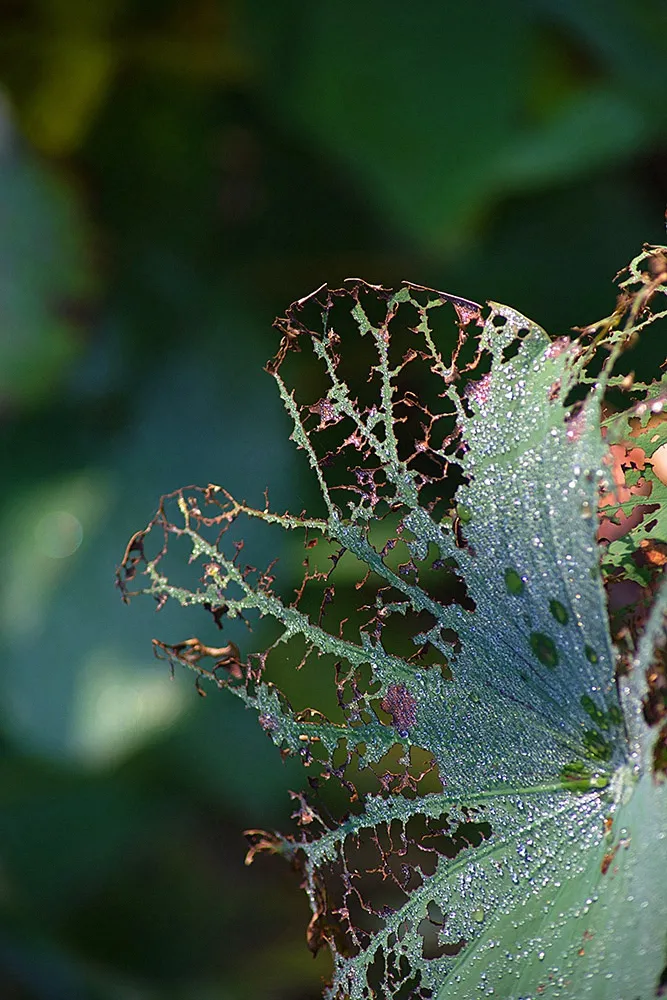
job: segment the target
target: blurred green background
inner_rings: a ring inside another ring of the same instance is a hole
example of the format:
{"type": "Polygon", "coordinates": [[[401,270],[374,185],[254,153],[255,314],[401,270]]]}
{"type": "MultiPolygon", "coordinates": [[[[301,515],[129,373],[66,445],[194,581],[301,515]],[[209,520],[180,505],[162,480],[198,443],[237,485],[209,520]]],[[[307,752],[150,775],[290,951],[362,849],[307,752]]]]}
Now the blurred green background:
{"type": "Polygon", "coordinates": [[[244,868],[244,827],[290,827],[288,790],[303,783],[297,764],[285,765],[251,715],[229,696],[197,697],[189,678],[171,679],[150,653],[153,633],[173,641],[193,632],[218,642],[204,621],[166,608],[157,622],[149,602],[124,609],[113,589],[113,571],[132,532],[147,522],[161,493],[189,482],[217,481],[257,504],[267,484],[275,507],[304,508],[314,487],[288,440],[289,428],[263,364],[277,346],[273,317],[320,283],[358,275],[387,285],[408,279],[474,298],[507,301],[557,334],[605,315],[614,307],[613,275],[647,242],[662,242],[667,184],[667,10],[662,0],[492,0],[488,3],[320,0],[1,0],[0,5],[0,408],[3,487],[0,496],[0,997],[7,1000],[306,1000],[319,995],[328,957],[311,958],[303,942],[308,909],[293,874],[277,859],[244,868]]]}

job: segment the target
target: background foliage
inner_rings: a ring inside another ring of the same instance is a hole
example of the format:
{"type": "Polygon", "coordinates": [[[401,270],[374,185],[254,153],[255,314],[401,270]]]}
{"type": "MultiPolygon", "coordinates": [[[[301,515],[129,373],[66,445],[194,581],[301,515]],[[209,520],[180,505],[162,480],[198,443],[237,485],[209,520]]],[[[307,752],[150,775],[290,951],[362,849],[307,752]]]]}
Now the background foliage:
{"type": "MultiPolygon", "coordinates": [[[[128,536],[148,518],[160,493],[184,483],[216,480],[256,505],[268,484],[274,508],[309,506],[315,490],[306,466],[287,441],[290,427],[262,364],[276,349],[272,318],[325,279],[335,286],[350,274],[391,285],[406,277],[469,297],[509,302],[556,334],[611,312],[613,274],[647,241],[662,241],[667,157],[667,16],[661,3],[626,0],[500,0],[485,7],[429,2],[270,4],[262,0],[5,0],[0,6],[0,407],[2,456],[0,622],[4,647],[0,670],[0,995],[17,1000],[232,1000],[252,996],[291,1000],[315,997],[328,970],[324,954],[313,962],[302,941],[307,907],[284,864],[265,862],[243,869],[243,827],[289,825],[288,789],[301,783],[298,771],[283,764],[251,716],[229,698],[200,700],[184,677],[172,682],[149,651],[155,623],[139,604],[128,612],[113,598],[112,574],[128,536]]],[[[160,621],[160,636],[180,639],[187,631],[175,612],[160,621]]],[[[286,541],[282,560],[300,561],[286,541]]]]}

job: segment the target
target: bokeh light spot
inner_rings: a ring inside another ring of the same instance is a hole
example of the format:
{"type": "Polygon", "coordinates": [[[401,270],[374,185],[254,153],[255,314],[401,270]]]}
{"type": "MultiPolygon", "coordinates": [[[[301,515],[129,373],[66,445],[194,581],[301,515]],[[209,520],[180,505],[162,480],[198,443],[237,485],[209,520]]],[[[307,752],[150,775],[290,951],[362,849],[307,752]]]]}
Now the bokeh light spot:
{"type": "Polygon", "coordinates": [[[83,540],[83,528],[80,520],[68,511],[58,510],[47,513],[36,524],[34,533],[37,547],[41,554],[53,559],[61,559],[69,557],[77,551],[83,540]]]}

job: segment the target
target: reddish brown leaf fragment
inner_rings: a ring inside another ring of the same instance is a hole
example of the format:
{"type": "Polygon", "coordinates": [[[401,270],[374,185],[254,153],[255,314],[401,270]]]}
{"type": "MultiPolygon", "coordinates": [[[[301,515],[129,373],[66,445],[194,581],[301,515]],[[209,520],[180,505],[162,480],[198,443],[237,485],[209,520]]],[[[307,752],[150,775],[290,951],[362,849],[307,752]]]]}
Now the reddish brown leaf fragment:
{"type": "Polygon", "coordinates": [[[452,303],[456,312],[460,327],[464,327],[473,322],[478,326],[483,326],[483,322],[481,314],[481,308],[473,303],[462,300],[452,299],[452,303]]]}
{"type": "Polygon", "coordinates": [[[151,640],[157,657],[162,651],[170,662],[176,661],[197,670],[199,674],[209,677],[214,678],[218,670],[222,668],[228,671],[231,677],[238,680],[244,677],[239,649],[233,641],[222,647],[207,646],[195,636],[181,642],[169,645],[156,639],[151,640]],[[208,658],[215,661],[209,670],[200,665],[200,661],[208,658]]]}
{"type": "Polygon", "coordinates": [[[550,359],[560,356],[572,343],[568,337],[558,337],[548,346],[545,352],[545,357],[550,359]]]}
{"type": "Polygon", "coordinates": [[[399,735],[405,738],[409,735],[409,730],[417,723],[417,702],[404,685],[400,684],[391,684],[381,702],[381,708],[390,715],[399,735]]]}
{"type": "Polygon", "coordinates": [[[465,390],[466,396],[482,407],[488,400],[491,389],[491,374],[489,373],[480,378],[478,381],[469,383],[465,390]]]}
{"type": "Polygon", "coordinates": [[[642,562],[653,567],[662,568],[667,562],[667,543],[648,539],[642,539],[639,544],[642,562]]]}
{"type": "Polygon", "coordinates": [[[244,835],[250,845],[245,858],[245,865],[251,865],[256,855],[260,853],[279,854],[285,854],[286,843],[283,837],[275,833],[268,832],[261,830],[245,830],[244,835]]]}
{"type": "Polygon", "coordinates": [[[601,865],[601,874],[606,875],[610,867],[618,850],[618,845],[616,845],[611,851],[606,853],[603,858],[601,865]]]}
{"type": "Polygon", "coordinates": [[[332,425],[338,423],[342,418],[334,406],[329,400],[321,399],[316,403],[308,407],[309,411],[320,417],[320,428],[332,425]]]}

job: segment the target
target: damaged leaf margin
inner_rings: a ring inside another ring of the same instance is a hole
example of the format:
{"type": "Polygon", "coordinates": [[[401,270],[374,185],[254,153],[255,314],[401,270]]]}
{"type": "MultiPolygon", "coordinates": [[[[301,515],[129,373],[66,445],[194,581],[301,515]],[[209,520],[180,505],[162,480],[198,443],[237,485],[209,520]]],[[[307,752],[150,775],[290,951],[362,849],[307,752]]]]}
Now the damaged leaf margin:
{"type": "MultiPolygon", "coordinates": [[[[276,325],[283,336],[278,353],[268,366],[322,494],[323,516],[281,514],[240,503],[218,485],[180,490],[164,498],[150,525],[131,539],[118,575],[123,594],[150,593],[160,607],[169,599],[205,607],[220,629],[228,618],[271,618],[279,632],[266,650],[244,653],[233,643],[211,646],[195,638],[171,645],[155,641],[157,652],[228,689],[257,711],[260,724],[284,754],[297,754],[312,771],[310,801],[298,794],[296,837],[252,831],[250,857],[263,850],[285,854],[299,867],[314,912],[307,938],[314,951],[326,942],[335,958],[328,998],[441,998],[473,995],[581,997],[658,996],[666,964],[667,796],[659,752],[666,736],[662,718],[646,721],[647,675],[656,675],[656,648],[663,644],[665,592],[660,589],[651,614],[631,635],[619,684],[614,673],[620,656],[609,631],[598,531],[600,492],[611,488],[609,448],[639,424],[641,447],[647,446],[645,412],[661,414],[665,382],[642,386],[614,373],[614,366],[640,330],[667,315],[660,306],[667,291],[666,250],[647,246],[623,276],[615,312],[572,339],[551,337],[508,306],[476,303],[412,284],[393,291],[352,280],[343,290],[322,289],[294,304],[276,325]],[[246,517],[304,535],[304,579],[293,596],[282,592],[275,563],[262,571],[245,563],[236,527],[246,517]],[[334,673],[337,713],[295,709],[268,678],[273,657],[297,648],[300,668],[311,664],[334,673]],[[350,812],[337,821],[317,801],[319,785],[333,777],[349,792],[350,812]],[[170,546],[185,544],[199,581],[191,588],[171,583],[170,546]],[[314,362],[315,375],[290,388],[284,372],[299,353],[314,362]],[[345,364],[360,339],[371,360],[367,382],[345,364]],[[448,314],[455,328],[453,357],[444,356],[438,331],[448,314]],[[609,387],[624,394],[624,408],[612,414],[604,397],[609,387]]],[[[601,558],[629,577],[610,543],[601,558]]],[[[660,516],[650,525],[651,543],[666,542],[660,516]]],[[[647,595],[659,588],[657,571],[641,578],[647,595]]]]}

